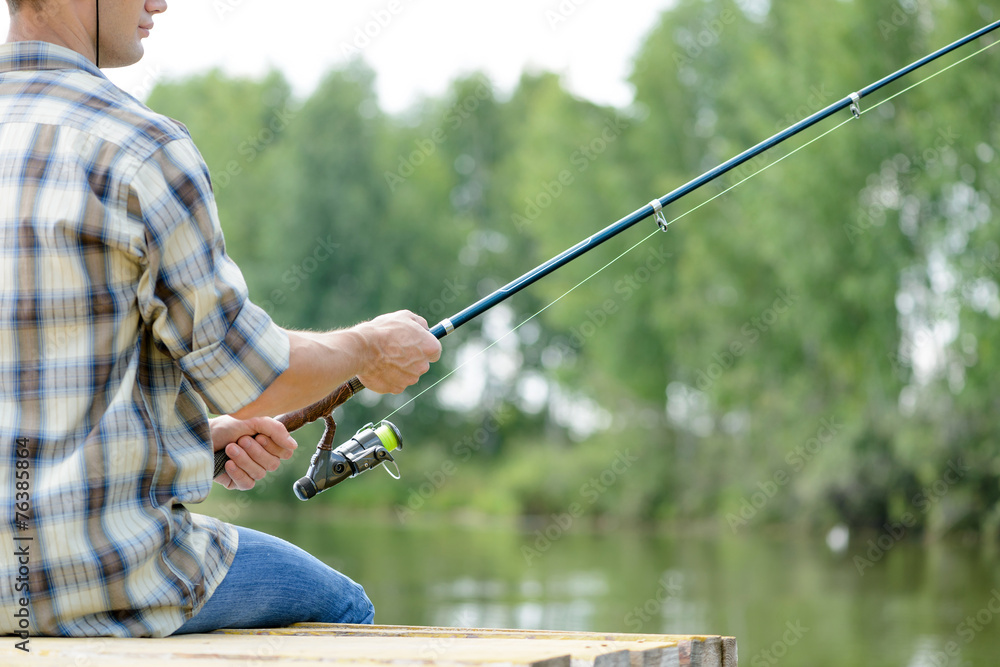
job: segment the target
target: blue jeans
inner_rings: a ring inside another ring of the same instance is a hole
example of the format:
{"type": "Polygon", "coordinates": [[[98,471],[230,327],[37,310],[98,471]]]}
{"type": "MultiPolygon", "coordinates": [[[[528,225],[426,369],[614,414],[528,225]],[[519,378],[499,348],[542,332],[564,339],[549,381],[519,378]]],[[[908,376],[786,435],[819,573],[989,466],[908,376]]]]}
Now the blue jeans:
{"type": "Polygon", "coordinates": [[[279,538],[247,528],[236,526],[239,536],[237,552],[228,573],[199,612],[183,624],[174,634],[201,633],[224,628],[252,628],[281,627],[300,622],[372,624],[375,610],[361,586],[301,549],[279,538]]]}

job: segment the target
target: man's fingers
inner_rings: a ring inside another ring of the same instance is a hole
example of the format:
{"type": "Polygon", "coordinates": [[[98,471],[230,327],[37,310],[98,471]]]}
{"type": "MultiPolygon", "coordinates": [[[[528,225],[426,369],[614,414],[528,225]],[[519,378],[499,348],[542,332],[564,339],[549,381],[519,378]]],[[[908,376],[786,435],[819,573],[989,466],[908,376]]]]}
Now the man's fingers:
{"type": "MultiPolygon", "coordinates": [[[[260,480],[266,475],[267,470],[252,458],[245,450],[245,449],[251,441],[254,447],[259,451],[257,453],[260,457],[263,450],[256,441],[251,438],[245,436],[239,440],[241,444],[229,444],[226,448],[226,453],[229,457],[241,471],[254,480],[260,480]]],[[[271,457],[265,453],[262,458],[271,457]]]]}
{"type": "MultiPolygon", "coordinates": [[[[269,449],[267,444],[272,442],[265,436],[259,435],[255,437],[243,436],[236,443],[251,460],[266,471],[272,472],[278,469],[281,460],[271,449],[278,451],[281,449],[272,444],[269,449]]],[[[254,474],[254,471],[248,470],[248,473],[258,479],[254,474]]]]}
{"type": "Polygon", "coordinates": [[[258,434],[254,438],[260,447],[261,447],[270,455],[274,457],[278,460],[287,460],[293,455],[294,449],[280,446],[270,438],[262,434],[258,434]]]}
{"type": "Polygon", "coordinates": [[[423,329],[429,329],[428,323],[425,318],[409,310],[399,311],[407,316],[418,324],[420,324],[423,329]]]}
{"type": "Polygon", "coordinates": [[[289,433],[284,425],[275,419],[267,417],[259,417],[250,420],[259,434],[267,437],[278,447],[292,451],[297,448],[297,443],[289,433]]]}
{"type": "Polygon", "coordinates": [[[226,462],[225,468],[230,480],[230,484],[226,485],[227,490],[235,488],[243,491],[252,489],[255,484],[255,480],[248,475],[232,460],[226,462]]]}

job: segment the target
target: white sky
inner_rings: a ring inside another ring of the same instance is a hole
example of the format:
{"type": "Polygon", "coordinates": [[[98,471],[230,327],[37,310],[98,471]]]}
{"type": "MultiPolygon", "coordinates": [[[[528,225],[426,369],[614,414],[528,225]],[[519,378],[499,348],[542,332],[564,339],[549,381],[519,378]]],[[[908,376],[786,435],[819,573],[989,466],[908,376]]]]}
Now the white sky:
{"type": "MultiPolygon", "coordinates": [[[[345,62],[344,47],[354,47],[360,31],[370,42],[358,50],[377,73],[377,89],[382,107],[391,112],[401,111],[423,96],[439,96],[458,75],[481,68],[503,91],[511,90],[526,67],[563,73],[568,89],[593,101],[622,105],[631,102],[631,89],[624,80],[631,68],[631,60],[663,10],[672,5],[674,0],[507,0],[484,2],[470,0],[171,0],[166,13],[155,18],[156,26],[146,41],[146,57],[135,67],[105,71],[114,82],[143,98],[160,78],[175,78],[217,66],[230,73],[256,75],[274,66],[284,72],[300,95],[308,94],[326,71],[345,62]]],[[[9,19],[0,11],[0,34],[6,35],[9,19]]]]}

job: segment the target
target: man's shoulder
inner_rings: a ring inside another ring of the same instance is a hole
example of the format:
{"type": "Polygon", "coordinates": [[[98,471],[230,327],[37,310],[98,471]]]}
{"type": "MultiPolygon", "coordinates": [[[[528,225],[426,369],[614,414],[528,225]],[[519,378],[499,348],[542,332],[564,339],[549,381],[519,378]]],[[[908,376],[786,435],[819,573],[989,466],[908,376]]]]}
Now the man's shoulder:
{"type": "MultiPolygon", "coordinates": [[[[192,141],[187,128],[180,122],[151,109],[142,102],[108,80],[93,78],[81,84],[92,86],[87,104],[94,112],[94,122],[89,124],[89,130],[99,138],[119,146],[123,152],[132,154],[141,161],[147,159],[167,144],[177,141],[192,141]]],[[[86,73],[72,73],[75,78],[88,77],[86,73]]]]}
{"type": "Polygon", "coordinates": [[[22,122],[29,125],[54,125],[116,145],[121,151],[141,160],[147,159],[165,145],[178,140],[190,141],[190,135],[182,123],[154,111],[106,78],[103,73],[91,64],[67,49],[37,42],[2,45],[0,52],[0,119],[4,122],[22,122]]]}
{"type": "Polygon", "coordinates": [[[108,82],[107,86],[113,90],[106,91],[108,105],[103,112],[110,120],[106,128],[107,132],[102,138],[118,143],[124,150],[137,153],[140,158],[147,157],[169,143],[180,140],[190,142],[191,137],[187,129],[181,122],[150,109],[142,102],[108,82]]]}

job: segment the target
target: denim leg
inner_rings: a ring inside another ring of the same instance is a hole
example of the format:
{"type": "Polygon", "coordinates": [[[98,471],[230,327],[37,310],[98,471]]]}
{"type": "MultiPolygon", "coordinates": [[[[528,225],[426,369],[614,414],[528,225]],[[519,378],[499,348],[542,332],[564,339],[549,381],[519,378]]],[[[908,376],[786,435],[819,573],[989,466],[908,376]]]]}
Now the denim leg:
{"type": "Polygon", "coordinates": [[[281,627],[300,622],[372,624],[375,610],[361,586],[301,549],[279,538],[237,525],[239,540],[236,556],[226,576],[200,611],[173,634],[209,632],[215,629],[281,627]]]}

